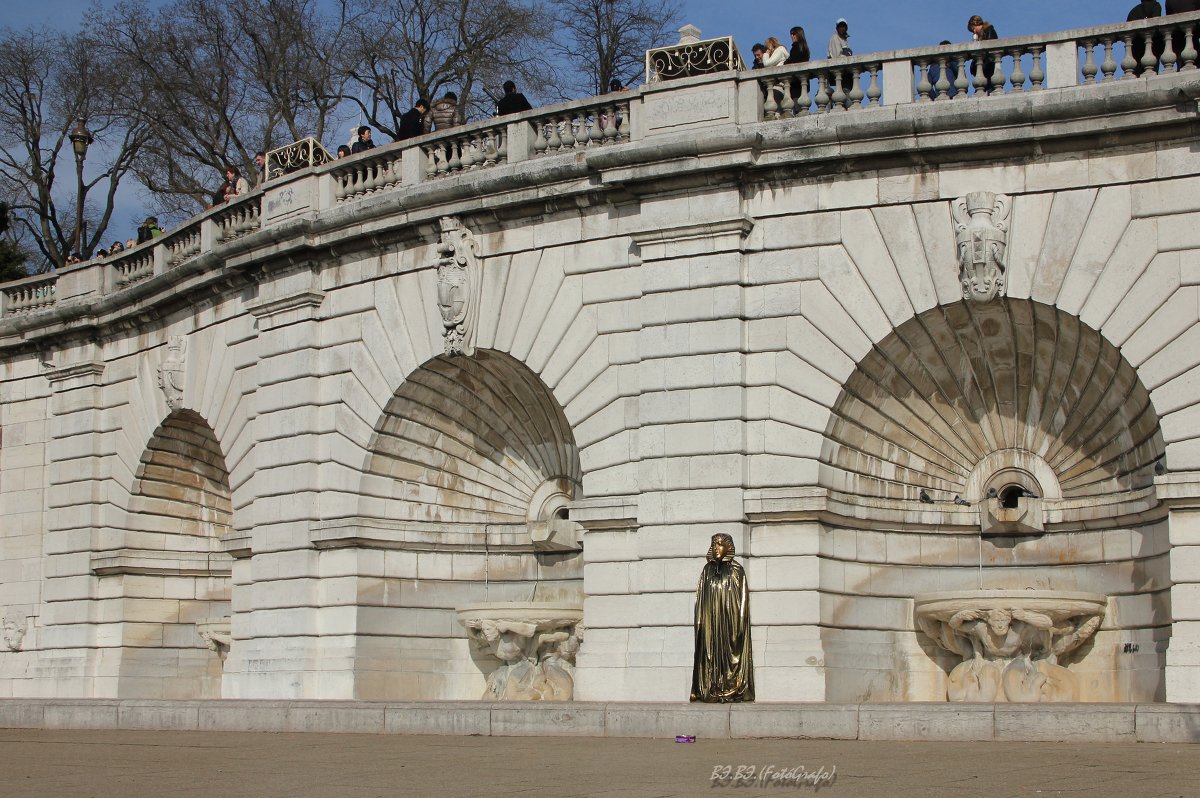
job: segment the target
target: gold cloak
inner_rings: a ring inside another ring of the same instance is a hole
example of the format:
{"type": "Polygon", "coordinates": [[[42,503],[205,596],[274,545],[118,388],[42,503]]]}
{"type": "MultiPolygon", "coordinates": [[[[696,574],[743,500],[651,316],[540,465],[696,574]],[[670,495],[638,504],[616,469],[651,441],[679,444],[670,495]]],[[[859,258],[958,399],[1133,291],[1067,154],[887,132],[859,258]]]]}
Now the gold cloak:
{"type": "Polygon", "coordinates": [[[732,559],[732,540],[728,552],[719,559],[711,558],[702,571],[697,588],[695,612],[695,648],[691,695],[691,701],[715,703],[734,702],[750,702],[754,700],[754,689],[748,587],[744,569],[732,559]]]}

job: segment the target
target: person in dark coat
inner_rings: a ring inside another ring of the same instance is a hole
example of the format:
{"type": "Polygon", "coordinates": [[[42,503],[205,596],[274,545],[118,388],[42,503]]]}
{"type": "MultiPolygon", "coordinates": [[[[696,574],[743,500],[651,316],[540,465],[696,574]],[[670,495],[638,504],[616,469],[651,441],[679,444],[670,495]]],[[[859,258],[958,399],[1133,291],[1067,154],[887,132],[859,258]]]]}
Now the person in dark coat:
{"type": "Polygon", "coordinates": [[[757,43],[752,47],[753,61],[750,69],[764,69],[763,58],[766,52],[766,46],[760,43],[757,43]]]}
{"type": "Polygon", "coordinates": [[[375,146],[372,140],[372,132],[369,126],[363,125],[358,128],[357,139],[351,147],[352,154],[357,154],[371,149],[375,146]]]}
{"type": "MultiPolygon", "coordinates": [[[[1200,11],[1200,0],[1166,0],[1166,15],[1172,15],[1200,11]]],[[[1181,55],[1186,45],[1185,33],[1177,28],[1172,35],[1173,49],[1179,66],[1184,65],[1181,55]]],[[[1196,41],[1193,37],[1193,49],[1196,45],[1196,41]]]]}
{"type": "Polygon", "coordinates": [[[424,98],[419,98],[413,108],[401,116],[396,139],[398,141],[409,139],[421,135],[425,132],[424,127],[424,119],[429,110],[429,102],[424,98]]]}
{"type": "MultiPolygon", "coordinates": [[[[1162,15],[1162,9],[1160,3],[1155,0],[1143,0],[1130,10],[1127,16],[1127,22],[1141,21],[1158,17],[1162,15]]],[[[1141,62],[1145,54],[1145,41],[1143,36],[1134,36],[1132,51],[1133,58],[1139,63],[1134,73],[1140,76],[1145,70],[1141,62]]],[[[1164,38],[1160,35],[1155,35],[1152,40],[1152,53],[1157,61],[1164,51],[1164,38]]]]}
{"type": "Polygon", "coordinates": [[[504,94],[497,104],[497,117],[532,110],[532,106],[524,95],[517,91],[515,83],[509,79],[503,85],[504,94]]]}
{"type": "Polygon", "coordinates": [[[789,54],[785,64],[793,64],[804,63],[810,60],[811,56],[804,29],[800,26],[795,26],[790,29],[792,43],[789,54]]]}

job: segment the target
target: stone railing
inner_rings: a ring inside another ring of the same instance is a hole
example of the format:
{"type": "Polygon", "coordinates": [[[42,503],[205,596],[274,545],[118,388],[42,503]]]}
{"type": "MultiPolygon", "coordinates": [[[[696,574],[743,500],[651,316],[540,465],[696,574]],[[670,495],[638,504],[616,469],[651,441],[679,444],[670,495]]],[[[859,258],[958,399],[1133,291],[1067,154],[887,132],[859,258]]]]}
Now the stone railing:
{"type": "Polygon", "coordinates": [[[506,122],[482,127],[474,126],[461,132],[454,128],[442,135],[438,141],[422,145],[421,149],[425,156],[425,175],[430,180],[481,167],[489,167],[508,162],[508,131],[506,122]]]}
{"type": "Polygon", "coordinates": [[[966,99],[975,96],[995,96],[1134,78],[1194,69],[1197,61],[1197,30],[1200,14],[1194,13],[1061,33],[958,44],[758,70],[753,73],[761,94],[761,119],[772,120],[826,111],[855,110],[881,105],[966,99]]]}
{"type": "Polygon", "coordinates": [[[612,145],[637,144],[660,137],[702,136],[717,126],[747,125],[826,112],[838,114],[906,104],[934,103],[938,108],[972,96],[983,98],[1072,87],[1105,93],[1106,86],[1196,68],[1198,12],[1153,20],[1029,37],[901,51],[758,70],[722,69],[711,74],[654,82],[636,91],[608,94],[452,128],[334,161],[311,139],[272,151],[272,176],[262,188],[199,215],[164,236],[102,261],[96,260],[49,275],[28,278],[4,285],[0,316],[35,313],[50,306],[120,291],[274,225],[401,190],[409,193],[433,182],[452,184],[458,175],[560,157],[582,163],[581,154],[612,145]]]}
{"type": "Polygon", "coordinates": [[[372,149],[362,154],[341,161],[331,171],[334,183],[334,196],[337,203],[363,198],[370,194],[393,188],[402,182],[402,154],[400,150],[388,147],[372,149]]]}
{"type": "Polygon", "coordinates": [[[5,284],[2,290],[0,312],[4,316],[9,316],[37,311],[53,306],[56,301],[57,275],[53,273],[32,276],[5,284]]]}
{"type": "Polygon", "coordinates": [[[227,242],[238,238],[256,230],[261,226],[261,194],[251,194],[231,204],[218,206],[211,218],[216,227],[214,237],[216,242],[227,242]]]}
{"type": "MultiPolygon", "coordinates": [[[[110,285],[117,290],[121,290],[153,276],[154,272],[156,246],[140,246],[100,263],[106,264],[111,274],[111,280],[110,285]]],[[[155,242],[162,247],[162,242],[155,242]]]]}

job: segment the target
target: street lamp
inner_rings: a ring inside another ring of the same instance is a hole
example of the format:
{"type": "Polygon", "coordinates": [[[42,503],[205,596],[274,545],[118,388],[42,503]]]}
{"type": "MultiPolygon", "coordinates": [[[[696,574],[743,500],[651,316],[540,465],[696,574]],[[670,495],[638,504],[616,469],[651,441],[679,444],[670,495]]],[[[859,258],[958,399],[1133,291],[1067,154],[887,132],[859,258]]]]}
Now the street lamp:
{"type": "Polygon", "coordinates": [[[75,234],[74,252],[82,254],[81,249],[81,236],[83,225],[84,201],[84,188],[83,167],[88,147],[94,141],[94,137],[87,128],[83,118],[79,118],[77,126],[69,135],[75,155],[77,168],[77,224],[75,234]]]}

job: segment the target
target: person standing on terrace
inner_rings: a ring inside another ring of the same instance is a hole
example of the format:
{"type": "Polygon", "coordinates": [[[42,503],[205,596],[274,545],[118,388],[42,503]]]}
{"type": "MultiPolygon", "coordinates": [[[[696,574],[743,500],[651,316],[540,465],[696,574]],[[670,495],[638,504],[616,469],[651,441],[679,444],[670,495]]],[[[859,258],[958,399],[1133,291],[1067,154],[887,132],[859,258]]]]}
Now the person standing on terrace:
{"type": "MultiPolygon", "coordinates": [[[[968,20],[967,28],[975,41],[985,41],[999,39],[998,34],[993,25],[985,20],[979,15],[974,15],[968,20]]],[[[992,93],[991,80],[994,73],[996,64],[993,56],[987,55],[982,59],[983,69],[983,75],[987,82],[984,92],[988,94],[992,93]]],[[[968,63],[968,80],[972,81],[976,70],[975,61],[968,63]]]]}
{"type": "Polygon", "coordinates": [[[752,48],[753,60],[751,67],[751,69],[760,69],[764,68],[764,59],[766,52],[766,48],[764,44],[760,43],[755,43],[752,48]]]}
{"type": "Polygon", "coordinates": [[[357,154],[371,149],[375,146],[372,140],[372,131],[369,126],[363,125],[358,128],[357,139],[351,148],[352,154],[357,154]]]}
{"type": "Polygon", "coordinates": [[[456,93],[448,90],[443,98],[435,102],[425,118],[424,127],[425,133],[434,130],[441,131],[462,124],[462,119],[458,107],[456,93]]]}
{"type": "MultiPolygon", "coordinates": [[[[1130,10],[1127,16],[1127,22],[1133,22],[1156,18],[1162,15],[1162,9],[1160,3],[1155,0],[1143,0],[1130,10]]],[[[1145,54],[1145,44],[1144,37],[1135,35],[1133,39],[1132,56],[1137,63],[1135,74],[1140,76],[1146,70],[1141,61],[1145,54]]],[[[1165,41],[1161,35],[1157,34],[1152,37],[1151,47],[1153,55],[1156,61],[1162,55],[1165,41]]]]}
{"type": "Polygon", "coordinates": [[[790,29],[790,34],[792,43],[789,55],[785,63],[790,64],[804,63],[810,60],[811,54],[806,38],[804,29],[800,26],[795,26],[790,29]]]}
{"type": "Polygon", "coordinates": [[[532,110],[532,106],[523,94],[517,91],[516,85],[512,80],[504,81],[503,88],[504,94],[497,103],[497,116],[503,116],[532,110]]]}
{"type": "Polygon", "coordinates": [[[789,56],[789,51],[782,44],[778,38],[771,36],[766,41],[766,46],[767,52],[763,62],[764,67],[770,68],[784,64],[789,56]]]}
{"type": "Polygon", "coordinates": [[[839,18],[835,25],[835,31],[828,42],[827,53],[827,58],[831,59],[852,56],[853,52],[849,45],[848,39],[849,37],[847,20],[843,18],[839,18]]]}
{"type": "Polygon", "coordinates": [[[429,102],[423,97],[418,99],[414,107],[401,116],[398,128],[396,140],[400,141],[420,136],[425,132],[424,119],[429,110],[429,102]]]}

